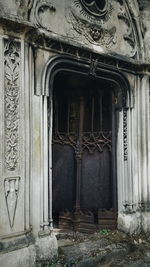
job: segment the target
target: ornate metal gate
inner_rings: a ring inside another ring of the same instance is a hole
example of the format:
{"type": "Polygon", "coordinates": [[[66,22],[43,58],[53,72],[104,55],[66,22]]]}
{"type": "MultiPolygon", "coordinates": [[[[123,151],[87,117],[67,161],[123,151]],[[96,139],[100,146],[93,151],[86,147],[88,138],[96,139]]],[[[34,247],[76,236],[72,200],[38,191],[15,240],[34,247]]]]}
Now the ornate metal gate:
{"type": "MultiPolygon", "coordinates": [[[[64,75],[63,80],[64,85],[61,84],[60,80],[54,85],[54,114],[53,137],[53,216],[55,221],[57,221],[60,228],[67,228],[85,232],[92,232],[99,228],[115,228],[115,223],[113,176],[113,162],[112,157],[114,148],[113,143],[113,136],[112,131],[115,129],[113,115],[113,94],[109,84],[102,82],[95,82],[92,80],[77,82],[72,83],[67,81],[64,75]]],[[[74,81],[76,80],[74,76],[74,81]]]]}

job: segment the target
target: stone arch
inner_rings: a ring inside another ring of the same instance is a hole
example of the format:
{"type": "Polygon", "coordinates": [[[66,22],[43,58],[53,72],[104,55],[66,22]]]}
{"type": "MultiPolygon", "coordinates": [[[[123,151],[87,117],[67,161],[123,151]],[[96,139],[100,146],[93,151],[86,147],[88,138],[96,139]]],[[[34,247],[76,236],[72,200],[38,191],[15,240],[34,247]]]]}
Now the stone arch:
{"type": "Polygon", "coordinates": [[[118,108],[126,108],[131,107],[132,99],[132,93],[130,89],[130,85],[129,82],[123,73],[112,68],[104,66],[100,63],[96,63],[98,62],[96,60],[90,61],[83,59],[77,59],[77,58],[66,55],[57,55],[59,56],[54,56],[51,58],[49,60],[46,64],[45,68],[43,72],[42,85],[42,95],[50,95],[50,92],[53,86],[53,83],[54,77],[58,72],[63,71],[77,72],[86,76],[90,75],[94,78],[99,79],[103,79],[111,82],[116,85],[117,85],[117,90],[116,95],[118,92],[118,108]]]}

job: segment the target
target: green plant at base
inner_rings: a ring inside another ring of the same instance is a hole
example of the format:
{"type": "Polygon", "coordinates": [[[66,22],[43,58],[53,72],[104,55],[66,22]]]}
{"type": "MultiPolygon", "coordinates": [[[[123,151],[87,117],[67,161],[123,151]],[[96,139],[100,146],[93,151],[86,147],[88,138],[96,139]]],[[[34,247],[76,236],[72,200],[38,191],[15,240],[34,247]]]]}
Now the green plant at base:
{"type": "Polygon", "coordinates": [[[102,229],[100,232],[101,235],[108,235],[110,232],[110,230],[108,229],[102,229]]]}

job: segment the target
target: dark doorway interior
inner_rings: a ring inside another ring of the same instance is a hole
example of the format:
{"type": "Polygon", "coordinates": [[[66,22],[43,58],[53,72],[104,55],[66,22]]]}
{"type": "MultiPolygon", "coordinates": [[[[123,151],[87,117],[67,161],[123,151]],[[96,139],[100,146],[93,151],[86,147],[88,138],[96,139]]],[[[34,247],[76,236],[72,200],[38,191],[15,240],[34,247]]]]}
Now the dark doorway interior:
{"type": "Polygon", "coordinates": [[[114,140],[115,132],[113,104],[113,91],[110,82],[88,78],[82,75],[66,72],[60,72],[55,78],[53,91],[54,99],[53,132],[53,211],[54,227],[58,227],[62,229],[72,229],[76,231],[88,232],[92,232],[97,229],[106,228],[116,228],[115,194],[114,181],[114,159],[115,151],[114,140]]]}

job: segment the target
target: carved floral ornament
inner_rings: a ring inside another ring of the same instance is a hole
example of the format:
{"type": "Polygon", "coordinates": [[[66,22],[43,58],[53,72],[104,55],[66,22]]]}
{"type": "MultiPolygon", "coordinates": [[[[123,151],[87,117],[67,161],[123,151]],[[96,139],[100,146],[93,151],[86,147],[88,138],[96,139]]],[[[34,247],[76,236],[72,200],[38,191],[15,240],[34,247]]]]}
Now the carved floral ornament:
{"type": "Polygon", "coordinates": [[[18,163],[19,153],[19,100],[20,78],[20,43],[12,40],[5,40],[4,45],[5,45],[4,54],[4,72],[5,94],[5,164],[6,168],[10,171],[12,171],[16,169],[18,163]]]}

